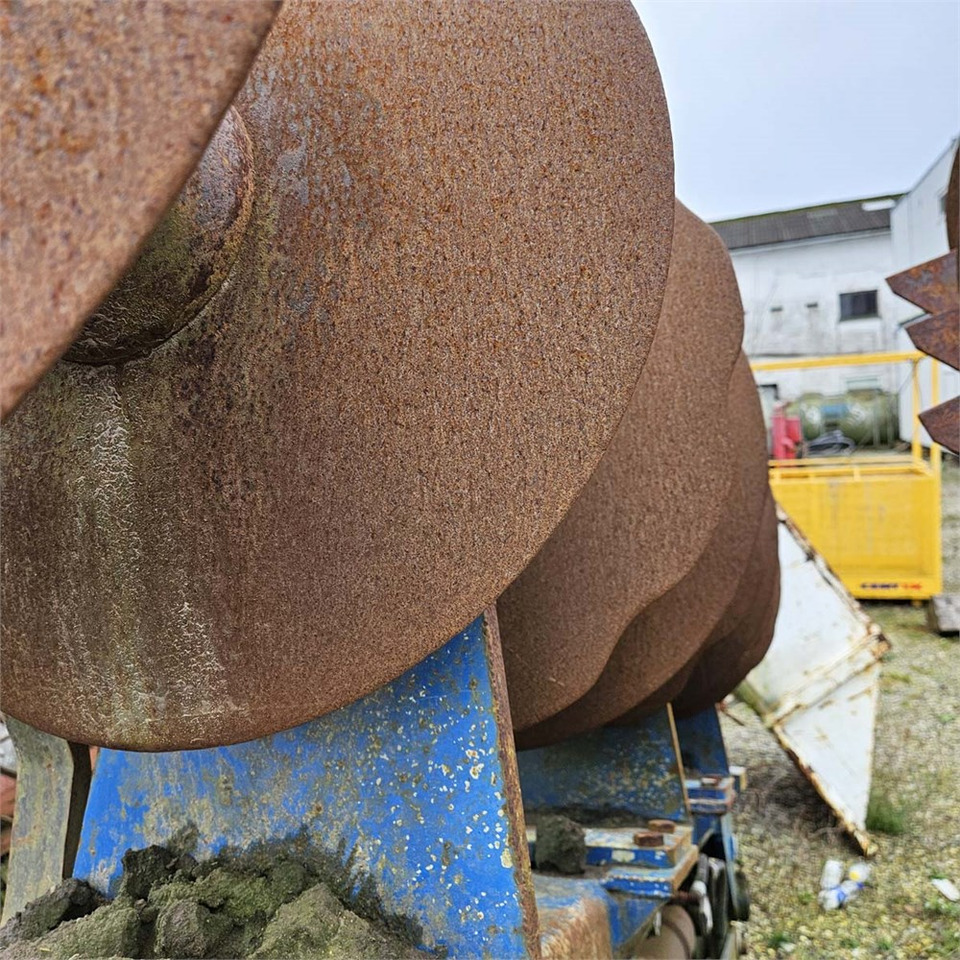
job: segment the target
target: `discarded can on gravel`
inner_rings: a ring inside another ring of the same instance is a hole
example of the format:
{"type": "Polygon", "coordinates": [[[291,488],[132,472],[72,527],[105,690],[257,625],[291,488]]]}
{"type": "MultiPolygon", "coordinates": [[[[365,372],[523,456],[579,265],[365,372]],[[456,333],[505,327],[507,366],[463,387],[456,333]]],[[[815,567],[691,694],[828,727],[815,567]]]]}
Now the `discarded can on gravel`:
{"type": "Polygon", "coordinates": [[[833,859],[828,859],[825,863],[823,869],[820,882],[820,890],[829,890],[839,886],[844,877],[844,868],[841,861],[833,859]]]}
{"type": "Polygon", "coordinates": [[[847,879],[838,886],[821,891],[818,897],[818,901],[822,909],[828,911],[838,909],[848,901],[854,899],[863,888],[863,884],[855,880],[847,879]]]}

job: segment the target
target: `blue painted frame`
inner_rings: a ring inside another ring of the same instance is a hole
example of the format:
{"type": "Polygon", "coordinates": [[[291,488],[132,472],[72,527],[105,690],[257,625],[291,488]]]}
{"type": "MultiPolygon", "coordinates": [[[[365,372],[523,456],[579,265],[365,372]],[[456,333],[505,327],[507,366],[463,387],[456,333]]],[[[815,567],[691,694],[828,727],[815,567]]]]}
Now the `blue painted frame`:
{"type": "Polygon", "coordinates": [[[508,715],[495,614],[487,613],[406,674],[356,703],[294,729],[248,743],[214,749],[156,754],[102,750],[92,784],[74,874],[102,890],[115,891],[125,850],[165,842],[188,824],[198,830],[197,856],[211,856],[227,848],[243,850],[262,842],[304,838],[341,862],[348,888],[372,883],[387,913],[409,918],[423,929],[422,947],[461,957],[536,957],[537,920],[511,734],[499,721],[508,715]]]}
{"type": "Polygon", "coordinates": [[[584,808],[599,812],[612,811],[631,813],[642,819],[659,818],[679,821],[689,817],[684,777],[671,710],[667,706],[632,728],[609,727],[552,746],[522,751],[517,756],[525,808],[532,810],[555,810],[584,808]]]}

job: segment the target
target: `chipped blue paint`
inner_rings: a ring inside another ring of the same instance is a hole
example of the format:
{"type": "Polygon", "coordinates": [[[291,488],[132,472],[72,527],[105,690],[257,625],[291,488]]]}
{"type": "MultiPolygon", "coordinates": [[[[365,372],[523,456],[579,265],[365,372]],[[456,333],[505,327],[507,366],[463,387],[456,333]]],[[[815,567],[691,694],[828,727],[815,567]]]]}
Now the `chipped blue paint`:
{"type": "Polygon", "coordinates": [[[607,728],[548,747],[524,751],[517,756],[525,808],[532,810],[568,810],[584,808],[596,811],[616,811],[632,813],[640,818],[687,819],[688,813],[682,766],[679,758],[671,711],[666,707],[635,727],[607,728]]]}
{"type": "Polygon", "coordinates": [[[301,727],[255,741],[223,748],[161,754],[101,750],[90,795],[75,873],[102,890],[115,890],[124,851],[166,841],[180,828],[192,823],[199,830],[199,856],[304,835],[307,840],[340,859],[355,884],[372,881],[386,911],[422,924],[424,948],[444,948],[456,957],[526,957],[535,926],[527,856],[519,815],[511,817],[511,800],[504,780],[511,777],[516,799],[516,770],[511,750],[498,727],[503,675],[483,616],[419,665],[364,699],[301,727]]]}
{"type": "Polygon", "coordinates": [[[703,776],[725,777],[731,774],[717,710],[712,707],[693,716],[676,720],[676,728],[685,770],[688,776],[698,777],[703,776]]]}

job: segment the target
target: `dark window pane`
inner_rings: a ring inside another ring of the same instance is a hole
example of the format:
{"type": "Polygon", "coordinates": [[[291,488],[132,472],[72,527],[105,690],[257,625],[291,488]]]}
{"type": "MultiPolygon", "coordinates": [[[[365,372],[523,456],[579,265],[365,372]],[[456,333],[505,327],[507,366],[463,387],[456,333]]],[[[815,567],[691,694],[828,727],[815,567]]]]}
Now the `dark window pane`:
{"type": "Polygon", "coordinates": [[[840,294],[840,319],[842,320],[877,316],[877,290],[840,294]]]}

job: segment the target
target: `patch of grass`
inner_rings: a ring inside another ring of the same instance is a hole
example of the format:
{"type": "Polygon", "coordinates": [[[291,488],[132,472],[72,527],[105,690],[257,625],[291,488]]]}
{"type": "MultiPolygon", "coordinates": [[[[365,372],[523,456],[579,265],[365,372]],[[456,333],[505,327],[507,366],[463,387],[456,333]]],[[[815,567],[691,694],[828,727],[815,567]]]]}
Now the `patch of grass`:
{"type": "Polygon", "coordinates": [[[941,898],[924,901],[924,912],[927,916],[934,917],[945,917],[960,920],[960,903],[954,903],[941,898]]]}
{"type": "Polygon", "coordinates": [[[947,874],[938,868],[935,868],[930,871],[928,875],[929,879],[933,880],[940,879],[947,879],[947,874]]]}
{"type": "Polygon", "coordinates": [[[860,940],[851,936],[844,936],[839,939],[839,946],[846,949],[854,949],[860,947],[860,940]]]}
{"type": "Polygon", "coordinates": [[[940,955],[946,957],[957,957],[960,953],[960,931],[954,930],[950,930],[944,934],[941,941],[940,948],[940,955]]]}
{"type": "Polygon", "coordinates": [[[956,719],[956,715],[952,713],[942,713],[936,715],[936,719],[942,724],[946,725],[952,722],[956,719]]]}
{"type": "Polygon", "coordinates": [[[897,682],[905,684],[912,684],[913,681],[911,675],[900,672],[889,670],[884,670],[882,676],[883,680],[891,682],[897,682]]]}
{"type": "Polygon", "coordinates": [[[905,807],[902,803],[896,802],[886,795],[873,788],[870,795],[866,819],[866,826],[868,830],[895,836],[903,835],[907,828],[907,812],[905,807]]]}
{"type": "Polygon", "coordinates": [[[775,930],[767,937],[766,944],[769,949],[777,949],[780,947],[792,942],[790,935],[782,930],[775,930]]]}
{"type": "Polygon", "coordinates": [[[813,903],[815,899],[815,895],[808,891],[801,891],[797,896],[798,901],[802,904],[807,905],[813,903]]]}
{"type": "Polygon", "coordinates": [[[888,938],[884,937],[877,941],[877,950],[883,953],[887,953],[893,949],[893,942],[888,938]]]}

